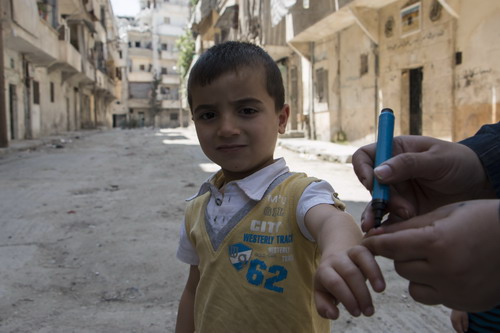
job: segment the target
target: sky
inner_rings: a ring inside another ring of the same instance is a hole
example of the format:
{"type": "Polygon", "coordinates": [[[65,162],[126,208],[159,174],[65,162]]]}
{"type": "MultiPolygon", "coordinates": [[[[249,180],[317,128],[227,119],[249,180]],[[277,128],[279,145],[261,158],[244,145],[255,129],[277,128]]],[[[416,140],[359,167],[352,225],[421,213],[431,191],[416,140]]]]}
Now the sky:
{"type": "Polygon", "coordinates": [[[139,11],[139,0],[111,0],[111,2],[115,16],[135,16],[139,11]]]}

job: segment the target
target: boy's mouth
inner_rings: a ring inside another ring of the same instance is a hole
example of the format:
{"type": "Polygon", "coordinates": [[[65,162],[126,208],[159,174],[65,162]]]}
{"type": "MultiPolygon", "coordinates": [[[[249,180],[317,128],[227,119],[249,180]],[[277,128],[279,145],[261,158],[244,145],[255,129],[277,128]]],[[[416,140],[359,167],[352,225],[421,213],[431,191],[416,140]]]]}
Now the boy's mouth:
{"type": "Polygon", "coordinates": [[[245,147],[247,145],[239,144],[228,144],[224,145],[221,145],[216,147],[217,150],[222,151],[233,151],[238,150],[245,147]]]}

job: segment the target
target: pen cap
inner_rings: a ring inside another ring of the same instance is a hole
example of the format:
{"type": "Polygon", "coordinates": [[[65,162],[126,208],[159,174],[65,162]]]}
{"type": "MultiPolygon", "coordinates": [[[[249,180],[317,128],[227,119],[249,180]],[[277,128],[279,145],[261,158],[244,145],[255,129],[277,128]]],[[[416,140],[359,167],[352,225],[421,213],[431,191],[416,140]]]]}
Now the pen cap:
{"type": "MultiPolygon", "coordinates": [[[[375,162],[374,168],[392,157],[392,146],[394,127],[394,115],[392,109],[383,109],[379,117],[375,162]]],[[[389,198],[389,186],[380,184],[375,178],[372,195],[373,202],[379,202],[377,201],[386,202],[389,198]]]]}
{"type": "Polygon", "coordinates": [[[384,108],[379,116],[379,122],[377,138],[376,154],[375,163],[374,167],[376,167],[385,161],[392,157],[392,145],[394,129],[394,122],[395,118],[392,109],[384,108]]]}

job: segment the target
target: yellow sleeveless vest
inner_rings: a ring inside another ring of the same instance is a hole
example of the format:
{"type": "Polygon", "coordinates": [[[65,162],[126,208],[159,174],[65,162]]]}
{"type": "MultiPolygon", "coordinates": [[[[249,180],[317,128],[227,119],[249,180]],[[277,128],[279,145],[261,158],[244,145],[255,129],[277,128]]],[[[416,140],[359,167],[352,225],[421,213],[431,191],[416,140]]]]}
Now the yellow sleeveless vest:
{"type": "MultiPolygon", "coordinates": [[[[209,191],[189,203],[186,213],[186,231],[200,258],[200,280],[197,288],[195,302],[195,327],[197,333],[248,332],[295,332],[299,333],[330,332],[330,322],[318,315],[315,306],[313,294],[313,278],[319,262],[319,254],[316,243],[307,240],[302,234],[296,222],[296,209],[298,201],[306,186],[317,179],[307,177],[303,174],[294,174],[288,173],[273,182],[261,201],[250,203],[234,216],[218,234],[214,234],[205,220],[205,209],[210,197],[209,191]]],[[[219,175],[215,185],[222,181],[219,175]]]]}

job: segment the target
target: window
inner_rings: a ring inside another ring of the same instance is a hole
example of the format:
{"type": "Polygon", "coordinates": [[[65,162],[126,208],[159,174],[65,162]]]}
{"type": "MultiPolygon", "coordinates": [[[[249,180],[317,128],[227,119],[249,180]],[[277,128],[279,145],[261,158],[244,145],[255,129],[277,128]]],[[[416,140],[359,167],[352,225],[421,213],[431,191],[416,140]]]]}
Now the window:
{"type": "Polygon", "coordinates": [[[120,80],[121,82],[122,78],[122,69],[120,67],[116,67],[115,70],[115,74],[119,81],[120,80]]]}
{"type": "Polygon", "coordinates": [[[165,51],[168,49],[168,45],[166,43],[162,43],[161,45],[161,49],[165,51]]]}
{"type": "Polygon", "coordinates": [[[167,73],[167,68],[166,67],[162,67],[161,70],[161,74],[166,75],[167,73]]]}
{"type": "Polygon", "coordinates": [[[170,17],[165,17],[163,18],[164,24],[170,24],[170,17]]]}
{"type": "Polygon", "coordinates": [[[101,23],[104,29],[106,30],[106,17],[105,6],[103,6],[101,5],[100,9],[101,23]]]}
{"type": "Polygon", "coordinates": [[[170,120],[173,121],[177,121],[179,118],[178,113],[171,113],[170,116],[170,120]]]}
{"type": "Polygon", "coordinates": [[[151,95],[152,86],[150,82],[133,82],[129,83],[129,97],[131,98],[142,99],[146,99],[150,97],[151,95]]]}
{"type": "Polygon", "coordinates": [[[401,31],[402,37],[412,33],[420,31],[421,21],[421,3],[419,2],[402,9],[400,13],[401,23],[401,31]]]}
{"type": "Polygon", "coordinates": [[[140,48],[141,46],[141,42],[140,41],[136,41],[135,43],[135,47],[140,48]]]}
{"type": "Polygon", "coordinates": [[[37,81],[33,81],[33,104],[39,105],[40,103],[40,89],[39,82],[37,81]]]}
{"type": "Polygon", "coordinates": [[[50,100],[52,103],[55,102],[55,86],[53,82],[50,82],[50,100]]]}
{"type": "Polygon", "coordinates": [[[322,68],[316,70],[316,97],[319,103],[326,103],[328,100],[328,71],[322,68]]]}
{"type": "Polygon", "coordinates": [[[368,73],[369,66],[368,63],[368,54],[361,54],[360,59],[360,76],[362,76],[367,73],[368,73]]]}
{"type": "Polygon", "coordinates": [[[120,51],[118,51],[119,55],[119,58],[122,59],[123,59],[123,53],[120,49],[120,51]]]}
{"type": "Polygon", "coordinates": [[[143,71],[145,70],[145,65],[140,65],[139,68],[142,72],[143,71]]]}

